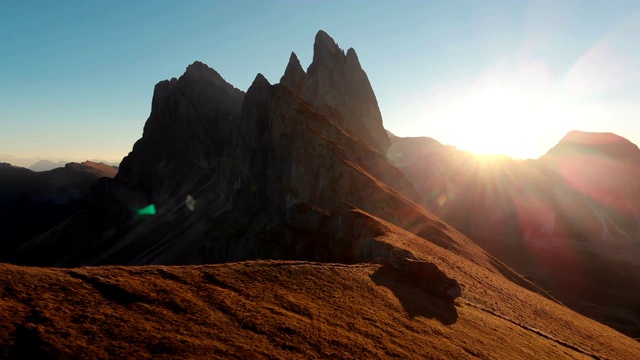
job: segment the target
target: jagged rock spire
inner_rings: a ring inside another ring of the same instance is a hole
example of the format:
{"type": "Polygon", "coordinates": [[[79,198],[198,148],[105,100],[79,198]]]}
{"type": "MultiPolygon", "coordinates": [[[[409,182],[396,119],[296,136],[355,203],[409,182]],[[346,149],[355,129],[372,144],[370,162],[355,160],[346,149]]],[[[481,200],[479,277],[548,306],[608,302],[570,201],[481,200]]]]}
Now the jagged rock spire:
{"type": "Polygon", "coordinates": [[[285,72],[280,81],[280,84],[284,85],[295,91],[301,91],[306,85],[308,81],[307,75],[303,69],[295,53],[292,52],[287,66],[285,72]]]}
{"type": "Polygon", "coordinates": [[[390,143],[382,123],[382,119],[376,98],[366,73],[362,69],[355,51],[352,47],[345,53],[327,33],[320,30],[315,37],[313,61],[305,74],[296,55],[292,53],[280,84],[288,87],[334,121],[353,136],[361,139],[382,153],[386,153],[390,143]]]}
{"type": "Polygon", "coordinates": [[[309,67],[309,72],[312,74],[317,67],[327,67],[331,68],[334,64],[344,60],[344,53],[333,39],[327,33],[320,29],[316,35],[314,45],[314,52],[312,66],[309,67]]]}

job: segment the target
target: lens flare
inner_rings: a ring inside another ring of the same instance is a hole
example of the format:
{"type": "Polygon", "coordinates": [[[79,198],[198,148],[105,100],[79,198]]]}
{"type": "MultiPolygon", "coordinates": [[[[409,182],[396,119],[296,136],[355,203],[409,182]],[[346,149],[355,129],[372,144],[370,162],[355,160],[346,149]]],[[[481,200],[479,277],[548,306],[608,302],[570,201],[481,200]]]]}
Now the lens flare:
{"type": "Polygon", "coordinates": [[[151,204],[147,206],[138,210],[137,213],[137,215],[155,215],[156,213],[156,209],[154,204],[151,204]]]}
{"type": "Polygon", "coordinates": [[[190,195],[187,195],[185,202],[186,207],[191,211],[194,211],[196,202],[194,198],[190,195]]]}

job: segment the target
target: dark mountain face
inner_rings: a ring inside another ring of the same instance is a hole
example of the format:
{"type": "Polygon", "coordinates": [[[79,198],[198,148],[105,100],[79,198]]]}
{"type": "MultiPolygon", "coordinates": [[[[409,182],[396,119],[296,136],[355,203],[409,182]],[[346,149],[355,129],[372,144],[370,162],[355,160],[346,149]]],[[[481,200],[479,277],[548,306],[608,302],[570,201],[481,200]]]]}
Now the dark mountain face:
{"type": "MultiPolygon", "coordinates": [[[[97,182],[88,199],[88,205],[78,214],[9,257],[10,261],[67,265],[94,263],[106,258],[115,263],[140,262],[151,261],[144,251],[155,251],[166,255],[175,261],[189,263],[199,256],[198,252],[202,242],[194,244],[184,240],[180,246],[190,250],[187,258],[181,253],[167,254],[167,250],[154,248],[165,239],[204,239],[207,225],[203,217],[224,211],[222,204],[226,204],[226,178],[222,170],[229,168],[232,163],[231,154],[237,133],[244,93],[229,84],[215,71],[202,63],[197,62],[189,66],[182,77],[161,82],[156,85],[152,102],[152,109],[141,139],[136,142],[131,153],[123,159],[117,176],[113,179],[102,179],[97,182]],[[112,251],[118,252],[125,243],[129,245],[122,255],[111,255],[112,251]],[[49,250],[42,253],[43,246],[49,250]]],[[[163,258],[155,261],[169,263],[169,259],[163,258]]]]}
{"type": "Polygon", "coordinates": [[[260,74],[245,94],[228,84],[213,70],[198,62],[192,64],[180,78],[161,82],[156,86],[150,115],[141,138],[122,162],[116,178],[99,180],[91,192],[88,205],[76,215],[7,256],[4,261],[25,264],[68,266],[103,264],[194,264],[236,261],[247,259],[290,259],[348,263],[363,262],[389,263],[398,269],[438,280],[430,289],[439,296],[451,299],[461,294],[457,281],[448,278],[436,267],[424,262],[429,255],[400,242],[382,240],[388,226],[398,226],[534,291],[540,290],[488,255],[468,239],[416,204],[420,197],[410,182],[385,156],[389,140],[383,127],[375,95],[353,49],[344,53],[326,33],[319,31],[314,48],[314,61],[304,73],[294,54],[280,84],[272,85],[260,74]]]}
{"type": "Polygon", "coordinates": [[[469,236],[498,258],[521,273],[531,275],[534,281],[576,309],[637,337],[640,333],[640,320],[637,300],[640,296],[640,189],[637,180],[640,174],[640,151],[637,146],[616,135],[572,131],[544,156],[535,160],[518,161],[506,158],[487,159],[446,146],[427,138],[396,138],[390,149],[390,157],[415,185],[426,207],[469,236]]]}
{"type": "Polygon", "coordinates": [[[86,203],[86,197],[91,187],[99,177],[114,177],[118,168],[88,161],[83,163],[69,163],[64,166],[52,170],[37,172],[7,164],[0,164],[0,256],[4,255],[22,245],[35,236],[47,230],[83,208],[86,203]]]}
{"type": "Polygon", "coordinates": [[[116,179],[124,185],[143,192],[157,201],[160,196],[171,196],[183,186],[185,182],[195,181],[194,176],[201,176],[216,166],[215,161],[228,156],[236,134],[244,93],[229,84],[214,70],[202,63],[196,62],[189,66],[182,77],[161,82],[156,85],[152,102],[151,114],[145,126],[143,137],[136,142],[131,153],[122,160],[120,171],[116,179]]]}
{"type": "Polygon", "coordinates": [[[315,38],[313,62],[305,73],[293,52],[284,75],[279,83],[289,88],[316,109],[330,118],[348,133],[362,140],[384,154],[390,144],[387,134],[382,125],[382,118],[378,107],[376,98],[367,76],[361,67],[355,50],[351,47],[345,54],[328,34],[323,31],[319,31],[315,38]]]}

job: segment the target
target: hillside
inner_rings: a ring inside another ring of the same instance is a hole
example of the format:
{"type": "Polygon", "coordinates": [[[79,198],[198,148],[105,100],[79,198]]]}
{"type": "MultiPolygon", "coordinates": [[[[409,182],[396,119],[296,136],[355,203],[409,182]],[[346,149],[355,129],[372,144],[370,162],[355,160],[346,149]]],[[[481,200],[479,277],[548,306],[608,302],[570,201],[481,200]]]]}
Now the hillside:
{"type": "Polygon", "coordinates": [[[481,268],[459,258],[435,249],[434,258],[448,274],[461,280],[464,295],[453,303],[433,296],[403,274],[385,266],[374,264],[351,265],[268,261],[181,267],[104,267],[63,270],[21,267],[0,265],[0,338],[7,339],[0,346],[0,356],[15,358],[198,358],[457,358],[553,359],[568,358],[632,359],[640,357],[640,343],[553,302],[522,289],[481,268]]]}
{"type": "Polygon", "coordinates": [[[599,320],[633,337],[640,337],[640,242],[640,212],[640,189],[637,180],[640,170],[640,149],[627,140],[614,134],[571,131],[545,155],[538,159],[519,160],[496,156],[480,156],[443,145],[430,138],[394,138],[390,151],[392,160],[414,184],[421,196],[421,204],[466,235],[494,256],[550,292],[577,311],[599,320]]]}

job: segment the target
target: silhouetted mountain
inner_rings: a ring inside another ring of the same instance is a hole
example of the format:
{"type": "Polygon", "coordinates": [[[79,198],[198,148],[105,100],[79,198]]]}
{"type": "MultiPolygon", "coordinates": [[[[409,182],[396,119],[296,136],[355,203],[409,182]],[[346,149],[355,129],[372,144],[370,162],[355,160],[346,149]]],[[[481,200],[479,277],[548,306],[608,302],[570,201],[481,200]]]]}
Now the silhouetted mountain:
{"type": "Polygon", "coordinates": [[[115,176],[117,168],[107,165],[90,162],[67,164],[63,167],[47,171],[38,172],[4,163],[0,163],[0,227],[2,235],[0,239],[0,254],[4,255],[28,241],[34,236],[43,232],[83,208],[86,203],[86,196],[97,178],[104,176],[111,177],[115,176]]]}
{"type": "Polygon", "coordinates": [[[640,175],[640,150],[634,144],[616,135],[572,131],[545,155],[536,160],[519,161],[511,159],[481,157],[446,146],[428,138],[397,138],[390,148],[390,156],[413,182],[420,193],[424,205],[469,236],[498,258],[521,273],[531,275],[534,281],[574,308],[636,337],[640,336],[639,298],[640,291],[640,186],[637,181],[640,175]]]}
{"type": "Polygon", "coordinates": [[[49,160],[44,159],[36,162],[28,167],[30,170],[35,171],[46,171],[61,167],[63,167],[69,161],[60,161],[56,162],[49,160]]]}
{"type": "Polygon", "coordinates": [[[339,126],[352,136],[362,139],[365,143],[370,144],[380,152],[385,153],[390,144],[388,137],[382,125],[382,119],[375,95],[366,74],[361,67],[355,50],[351,48],[347,50],[346,55],[329,35],[323,31],[319,31],[315,37],[313,61],[306,74],[303,70],[296,55],[292,53],[284,74],[279,83],[289,88],[308,102],[316,109],[330,118],[339,126]]]}
{"type": "MultiPolygon", "coordinates": [[[[392,145],[383,126],[375,95],[353,49],[345,52],[322,30],[315,37],[313,61],[305,72],[293,53],[280,84],[272,85],[259,73],[246,94],[226,82],[216,71],[197,61],[179,78],[160,82],[155,86],[151,113],[143,132],[113,179],[100,178],[90,190],[85,208],[1,259],[12,263],[69,267],[88,265],[203,264],[265,259],[273,261],[219,266],[55,269],[19,268],[3,264],[0,278],[0,314],[0,335],[8,339],[0,354],[10,356],[102,357],[110,346],[117,356],[146,357],[161,355],[180,357],[438,357],[638,357],[640,344],[572,312],[542,289],[503,264],[453,227],[419,205],[431,188],[446,189],[460,179],[446,177],[456,171],[456,150],[427,139],[401,140],[392,145]],[[429,155],[443,163],[432,162],[426,186],[415,181],[422,168],[409,169],[429,155]],[[76,289],[69,303],[51,305],[68,288],[76,289]],[[77,309],[92,309],[86,316],[77,315],[77,309]],[[97,331],[93,325],[98,317],[104,327],[97,331]]],[[[490,201],[504,202],[500,195],[474,188],[472,182],[462,182],[468,202],[459,201],[461,213],[455,216],[443,209],[461,199],[454,190],[435,196],[439,212],[465,227],[484,217],[483,227],[493,228],[493,212],[505,212],[490,201]],[[473,206],[477,215],[467,218],[473,206]]],[[[505,173],[474,173],[476,186],[505,173]]]]}
{"type": "MultiPolygon", "coordinates": [[[[423,272],[421,261],[429,256],[414,249],[395,248],[371,238],[380,234],[377,218],[389,221],[535,291],[540,291],[484,252],[472,242],[414,203],[418,194],[408,180],[387,159],[385,151],[388,140],[371,87],[352,48],[345,54],[325,32],[319,32],[314,46],[314,60],[306,74],[297,70],[299,92],[284,85],[270,85],[260,74],[245,94],[226,83],[218,73],[199,62],[192,64],[180,78],[161,82],[155,88],[151,112],[142,137],[123,161],[117,177],[98,181],[89,198],[89,204],[82,212],[8,256],[6,260],[18,263],[70,266],[100,264],[190,264],[223,262],[262,258],[307,260],[350,263],[375,261],[389,263],[406,271],[423,272]]],[[[431,290],[444,296],[458,285],[453,280],[450,285],[431,290]]],[[[288,65],[283,81],[293,77],[294,62],[288,65]]],[[[440,284],[449,284],[443,277],[440,284]]]]}

